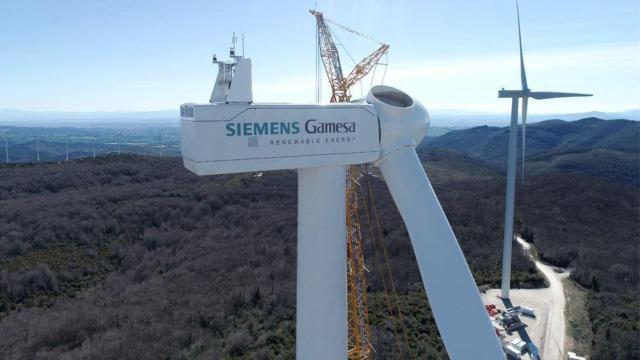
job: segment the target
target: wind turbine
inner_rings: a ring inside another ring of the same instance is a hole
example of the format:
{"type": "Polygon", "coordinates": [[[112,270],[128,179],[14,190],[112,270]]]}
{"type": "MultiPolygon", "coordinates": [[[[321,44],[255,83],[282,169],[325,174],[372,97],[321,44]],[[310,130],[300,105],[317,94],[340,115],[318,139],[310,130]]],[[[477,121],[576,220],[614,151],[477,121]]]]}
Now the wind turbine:
{"type": "Polygon", "coordinates": [[[428,111],[418,101],[398,89],[386,86],[372,87],[364,101],[337,104],[253,104],[251,85],[251,60],[236,55],[231,48],[232,61],[218,62],[219,70],[210,104],[183,104],[180,108],[184,167],[199,175],[205,175],[289,169],[296,169],[298,176],[298,216],[296,336],[296,358],[300,360],[347,359],[347,308],[346,197],[345,183],[347,167],[354,164],[372,163],[380,169],[408,230],[425,289],[444,344],[451,359],[504,359],[504,355],[480,297],[477,287],[452,229],[415,151],[415,147],[426,135],[429,125],[428,111]]]}
{"type": "Polygon", "coordinates": [[[40,162],[40,139],[38,138],[33,139],[36,141],[36,162],[40,162]]]}
{"type": "Polygon", "coordinates": [[[93,135],[89,137],[92,139],[92,156],[94,160],[96,157],[96,147],[97,135],[93,135]]]}
{"type": "Polygon", "coordinates": [[[163,133],[161,132],[160,131],[159,136],[158,145],[160,153],[160,157],[162,157],[164,156],[163,145],[163,133]]]}
{"type": "Polygon", "coordinates": [[[66,149],[66,156],[65,161],[68,162],[69,160],[69,140],[71,136],[72,135],[67,135],[66,138],[65,151],[66,149]]]}
{"type": "Polygon", "coordinates": [[[121,153],[121,144],[120,139],[124,132],[123,131],[119,131],[117,134],[117,154],[120,155],[121,153]]]}
{"type": "Polygon", "coordinates": [[[511,98],[512,102],[511,113],[511,119],[508,146],[508,155],[507,180],[505,206],[504,237],[501,296],[505,299],[509,299],[509,294],[511,271],[511,263],[515,198],[516,161],[517,141],[518,119],[518,107],[519,99],[522,98],[522,181],[524,185],[525,166],[526,120],[527,116],[528,98],[539,100],[569,97],[576,97],[593,96],[589,94],[543,91],[531,91],[528,87],[524,62],[518,1],[516,1],[520,64],[521,90],[505,90],[503,89],[498,92],[498,98],[511,98]]]}
{"type": "Polygon", "coordinates": [[[10,162],[9,153],[9,149],[7,136],[6,136],[8,129],[4,129],[1,131],[1,135],[3,139],[5,146],[5,160],[7,164],[10,162]]]}

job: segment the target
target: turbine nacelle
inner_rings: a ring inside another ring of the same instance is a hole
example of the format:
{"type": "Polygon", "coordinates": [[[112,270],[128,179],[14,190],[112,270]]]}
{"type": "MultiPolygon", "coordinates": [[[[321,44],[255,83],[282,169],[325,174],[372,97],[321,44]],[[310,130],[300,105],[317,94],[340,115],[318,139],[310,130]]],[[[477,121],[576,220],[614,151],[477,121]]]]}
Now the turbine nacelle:
{"type": "Polygon", "coordinates": [[[199,175],[305,168],[323,166],[343,166],[377,161],[391,151],[406,145],[416,146],[426,135],[429,125],[429,116],[424,106],[404,92],[388,86],[375,86],[370,91],[365,102],[321,105],[311,104],[260,104],[238,103],[184,104],[181,108],[183,155],[185,167],[199,175]]]}

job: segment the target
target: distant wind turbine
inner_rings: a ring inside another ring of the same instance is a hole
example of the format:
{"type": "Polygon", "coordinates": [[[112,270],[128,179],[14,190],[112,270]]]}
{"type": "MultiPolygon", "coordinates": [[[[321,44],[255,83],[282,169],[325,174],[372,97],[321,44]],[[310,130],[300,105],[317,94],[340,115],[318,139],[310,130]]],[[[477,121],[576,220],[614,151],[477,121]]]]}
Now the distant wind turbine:
{"type": "Polygon", "coordinates": [[[7,164],[10,162],[9,153],[8,140],[6,136],[7,131],[6,129],[1,132],[1,135],[4,141],[5,147],[5,160],[7,164]]]}
{"type": "Polygon", "coordinates": [[[499,98],[512,98],[511,118],[508,148],[508,157],[507,180],[505,207],[504,240],[502,278],[502,297],[508,300],[509,296],[511,269],[511,251],[513,236],[513,227],[515,199],[516,157],[517,146],[518,112],[519,99],[522,98],[522,181],[524,185],[525,165],[525,148],[526,122],[528,102],[529,98],[540,100],[556,98],[592,96],[591,94],[570,93],[562,92],[540,91],[531,91],[528,87],[524,62],[520,21],[518,1],[516,0],[519,46],[520,64],[521,90],[500,90],[498,94],[499,98]]]}
{"type": "Polygon", "coordinates": [[[123,136],[123,131],[119,131],[117,134],[117,154],[120,155],[121,153],[121,139],[120,141],[122,134],[123,136]]]}
{"type": "Polygon", "coordinates": [[[40,162],[40,140],[39,138],[35,138],[36,146],[36,162],[40,162]]]}
{"type": "Polygon", "coordinates": [[[163,135],[161,132],[159,135],[159,141],[158,145],[160,153],[160,157],[162,157],[164,156],[163,145],[163,135]]]}
{"type": "Polygon", "coordinates": [[[94,160],[96,157],[96,145],[97,135],[93,135],[91,136],[92,140],[93,149],[92,156],[94,160]]]}
{"type": "Polygon", "coordinates": [[[66,138],[66,144],[65,148],[66,152],[66,157],[65,161],[69,162],[69,143],[70,135],[67,135],[66,138]]]}

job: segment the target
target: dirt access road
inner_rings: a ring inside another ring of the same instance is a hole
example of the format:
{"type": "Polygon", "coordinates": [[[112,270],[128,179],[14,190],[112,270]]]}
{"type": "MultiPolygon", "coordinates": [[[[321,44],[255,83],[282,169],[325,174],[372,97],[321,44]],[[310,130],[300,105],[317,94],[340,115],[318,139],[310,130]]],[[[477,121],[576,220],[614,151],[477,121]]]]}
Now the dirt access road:
{"type": "MultiPolygon", "coordinates": [[[[537,268],[549,282],[550,287],[542,289],[512,289],[509,295],[514,306],[518,305],[533,308],[536,312],[536,318],[520,317],[527,326],[526,331],[533,342],[539,349],[539,355],[542,360],[557,360],[564,359],[565,349],[565,312],[566,300],[564,291],[563,280],[569,276],[569,272],[551,266],[534,259],[531,255],[531,245],[518,236],[517,241],[525,252],[529,255],[537,268]]],[[[500,289],[490,289],[482,295],[484,302],[502,306],[502,302],[499,298],[500,289]]],[[[519,335],[515,333],[507,337],[508,341],[519,335]]]]}

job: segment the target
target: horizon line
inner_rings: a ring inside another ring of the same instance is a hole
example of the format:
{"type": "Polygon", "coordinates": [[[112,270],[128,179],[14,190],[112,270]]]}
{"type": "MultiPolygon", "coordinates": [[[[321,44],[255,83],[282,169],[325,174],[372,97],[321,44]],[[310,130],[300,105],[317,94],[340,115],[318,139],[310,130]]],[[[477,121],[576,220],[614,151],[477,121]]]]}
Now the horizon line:
{"type": "MultiPolygon", "coordinates": [[[[27,113],[37,113],[41,114],[52,113],[52,114],[59,113],[80,114],[84,113],[99,114],[137,113],[164,112],[174,112],[179,113],[179,108],[174,109],[166,108],[162,109],[140,110],[30,110],[18,108],[6,107],[0,107],[0,113],[7,111],[11,111],[27,113]]],[[[482,110],[459,109],[446,107],[440,108],[434,107],[436,108],[429,108],[428,111],[433,112],[455,112],[472,115],[485,115],[489,116],[494,115],[509,115],[510,111],[497,112],[482,110]]],[[[538,112],[533,114],[537,116],[552,115],[566,115],[583,114],[596,112],[601,113],[619,113],[636,111],[640,111],[640,107],[634,108],[630,108],[611,110],[591,110],[576,112],[538,112]]],[[[256,102],[255,104],[261,104],[256,102]]]]}

